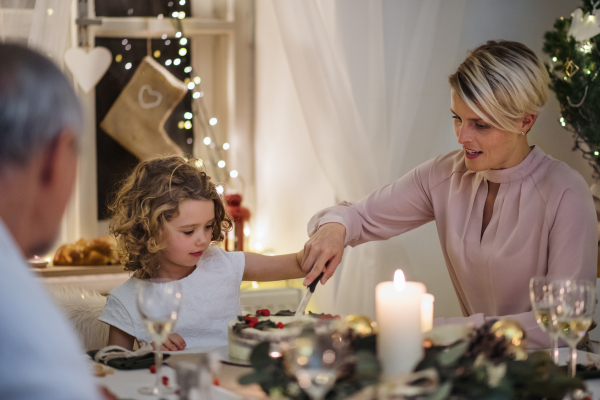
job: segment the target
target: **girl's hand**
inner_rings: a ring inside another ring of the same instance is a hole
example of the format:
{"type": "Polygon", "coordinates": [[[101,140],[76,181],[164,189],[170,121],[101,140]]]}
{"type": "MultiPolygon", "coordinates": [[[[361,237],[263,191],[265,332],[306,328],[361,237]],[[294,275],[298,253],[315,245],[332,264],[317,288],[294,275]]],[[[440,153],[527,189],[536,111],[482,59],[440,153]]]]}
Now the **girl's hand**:
{"type": "MultiPolygon", "coordinates": [[[[186,343],[180,335],[176,333],[171,333],[168,337],[166,341],[161,345],[161,351],[179,351],[185,349],[186,343]]],[[[152,346],[155,350],[156,348],[155,343],[153,341],[152,346]]]]}

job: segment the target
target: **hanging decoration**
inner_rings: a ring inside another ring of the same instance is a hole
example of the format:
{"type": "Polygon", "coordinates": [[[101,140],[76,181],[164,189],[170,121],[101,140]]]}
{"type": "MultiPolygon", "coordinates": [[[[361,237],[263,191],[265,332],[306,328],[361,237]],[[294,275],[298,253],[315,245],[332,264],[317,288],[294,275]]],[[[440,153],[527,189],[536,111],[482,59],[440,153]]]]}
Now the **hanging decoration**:
{"type": "Polygon", "coordinates": [[[67,66],[72,73],[75,79],[84,92],[87,93],[99,82],[109,68],[112,61],[112,56],[110,51],[104,47],[95,47],[88,52],[82,48],[78,47],[69,49],[65,54],[64,59],[67,66]]]}
{"type": "Polygon", "coordinates": [[[600,50],[597,45],[600,41],[600,0],[584,0],[582,7],[574,11],[571,18],[561,17],[554,23],[554,30],[545,33],[543,49],[550,59],[546,66],[550,76],[550,87],[554,92],[560,104],[561,112],[558,123],[572,133],[575,140],[573,150],[581,151],[585,159],[589,162],[593,169],[595,178],[600,179],[600,121],[597,116],[600,108],[600,82],[597,78],[600,66],[600,50]]]}
{"type": "Polygon", "coordinates": [[[176,154],[183,155],[181,148],[170,139],[163,127],[175,107],[183,98],[188,90],[184,82],[180,81],[162,66],[147,55],[142,61],[130,81],[125,87],[99,126],[130,152],[141,160],[145,160],[160,155],[176,154]]]}

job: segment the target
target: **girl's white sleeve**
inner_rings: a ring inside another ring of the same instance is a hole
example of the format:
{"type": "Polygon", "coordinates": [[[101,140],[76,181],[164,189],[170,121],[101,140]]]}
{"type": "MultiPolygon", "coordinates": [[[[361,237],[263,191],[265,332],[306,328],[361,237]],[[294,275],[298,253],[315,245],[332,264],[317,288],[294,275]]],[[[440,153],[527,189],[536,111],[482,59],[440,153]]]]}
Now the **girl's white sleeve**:
{"type": "Polygon", "coordinates": [[[99,318],[99,320],[115,327],[135,337],[136,337],[133,321],[126,307],[114,296],[109,294],[107,298],[107,302],[99,318]]]}

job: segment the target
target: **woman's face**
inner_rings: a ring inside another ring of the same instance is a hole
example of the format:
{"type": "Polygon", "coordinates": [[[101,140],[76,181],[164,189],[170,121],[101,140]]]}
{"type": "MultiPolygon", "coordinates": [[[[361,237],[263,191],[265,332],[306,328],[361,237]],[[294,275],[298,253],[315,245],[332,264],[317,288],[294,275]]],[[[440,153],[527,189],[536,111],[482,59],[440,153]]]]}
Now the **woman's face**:
{"type": "MultiPolygon", "coordinates": [[[[526,136],[513,132],[498,129],[488,124],[475,113],[458,95],[455,90],[451,90],[451,109],[454,121],[454,130],[459,143],[463,148],[465,155],[465,162],[468,169],[477,172],[492,169],[506,169],[517,165],[525,158],[530,151],[526,136]]],[[[527,124],[523,129],[528,130],[531,126],[527,124]]]]}

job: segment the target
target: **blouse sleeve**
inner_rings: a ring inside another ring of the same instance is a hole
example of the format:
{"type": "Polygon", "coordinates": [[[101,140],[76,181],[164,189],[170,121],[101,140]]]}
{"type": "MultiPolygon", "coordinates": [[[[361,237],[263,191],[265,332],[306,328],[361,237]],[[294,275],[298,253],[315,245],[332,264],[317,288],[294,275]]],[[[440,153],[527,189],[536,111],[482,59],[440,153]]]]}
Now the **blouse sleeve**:
{"type": "Polygon", "coordinates": [[[136,337],[133,320],[125,306],[114,296],[109,294],[107,298],[107,302],[99,318],[98,319],[123,331],[132,336],[136,337]]]}
{"type": "Polygon", "coordinates": [[[308,224],[308,233],[310,237],[324,224],[334,222],[340,223],[346,227],[345,245],[355,246],[367,242],[377,240],[385,240],[416,228],[435,219],[434,212],[429,190],[429,176],[434,160],[430,160],[411,171],[396,181],[381,188],[359,202],[352,202],[344,201],[335,206],[324,209],[313,216],[308,224]]]}
{"type": "Polygon", "coordinates": [[[245,257],[242,251],[227,252],[222,250],[223,253],[228,259],[233,268],[235,278],[238,285],[241,284],[245,267],[245,257]]]}

